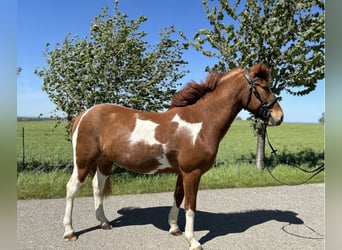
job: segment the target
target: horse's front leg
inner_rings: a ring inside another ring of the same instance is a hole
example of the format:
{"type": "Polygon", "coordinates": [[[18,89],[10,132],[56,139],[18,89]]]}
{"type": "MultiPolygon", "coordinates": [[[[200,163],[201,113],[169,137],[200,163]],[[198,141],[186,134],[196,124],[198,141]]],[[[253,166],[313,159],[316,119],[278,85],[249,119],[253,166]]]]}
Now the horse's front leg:
{"type": "Polygon", "coordinates": [[[184,207],[186,220],[185,229],[185,236],[190,245],[190,250],[202,250],[202,246],[201,245],[196,239],[194,233],[194,226],[196,207],[196,198],[198,190],[201,174],[196,171],[193,171],[193,172],[185,174],[183,177],[183,183],[185,194],[185,200],[184,207]]]}
{"type": "Polygon", "coordinates": [[[174,202],[172,207],[169,213],[168,222],[170,226],[169,232],[173,235],[176,236],[182,235],[182,231],[179,228],[177,223],[178,219],[179,209],[184,197],[184,192],[183,179],[181,175],[179,173],[177,180],[176,186],[174,194],[174,202]]]}

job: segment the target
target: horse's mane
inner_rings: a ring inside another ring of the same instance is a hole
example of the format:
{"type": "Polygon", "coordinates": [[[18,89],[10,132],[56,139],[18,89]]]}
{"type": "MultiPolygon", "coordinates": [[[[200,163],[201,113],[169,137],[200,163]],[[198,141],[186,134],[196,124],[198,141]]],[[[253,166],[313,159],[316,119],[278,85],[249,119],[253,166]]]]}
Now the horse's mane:
{"type": "MultiPolygon", "coordinates": [[[[174,94],[171,102],[170,109],[176,107],[182,107],[194,104],[202,97],[209,92],[214,91],[220,81],[224,77],[231,76],[239,72],[240,68],[235,68],[228,72],[213,72],[209,74],[205,81],[200,83],[193,81],[187,84],[185,88],[174,94]]],[[[251,67],[249,72],[252,77],[253,78],[265,80],[267,83],[270,79],[269,68],[262,62],[251,67]]]]}
{"type": "Polygon", "coordinates": [[[195,103],[202,97],[207,93],[213,91],[216,87],[221,79],[226,73],[218,72],[213,72],[207,77],[205,81],[199,84],[194,81],[191,82],[186,85],[186,87],[181,90],[173,95],[170,107],[170,109],[176,107],[182,107],[194,104],[195,103]]]}

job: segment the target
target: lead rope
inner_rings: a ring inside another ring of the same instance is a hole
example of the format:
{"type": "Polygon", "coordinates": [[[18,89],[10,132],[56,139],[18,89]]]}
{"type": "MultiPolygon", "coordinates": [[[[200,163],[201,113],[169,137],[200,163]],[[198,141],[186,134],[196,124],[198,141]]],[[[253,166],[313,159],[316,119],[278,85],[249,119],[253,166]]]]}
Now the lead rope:
{"type": "Polygon", "coordinates": [[[304,236],[294,233],[291,232],[287,229],[285,229],[289,226],[293,224],[289,223],[285,225],[280,229],[286,233],[293,236],[306,239],[319,240],[325,239],[324,238],[325,236],[317,232],[316,230],[309,226],[305,224],[303,224],[305,227],[306,228],[314,234],[317,236],[315,237],[308,236],[304,236]]]}
{"type": "MultiPolygon", "coordinates": [[[[300,170],[306,173],[314,173],[304,181],[300,183],[294,184],[286,183],[280,180],[273,175],[270,169],[270,167],[266,167],[269,173],[272,177],[275,180],[280,183],[284,185],[292,186],[304,184],[306,183],[315,176],[321,172],[324,171],[325,165],[323,162],[322,164],[317,167],[313,170],[306,170],[298,166],[292,165],[291,166],[300,170]]],[[[324,235],[320,234],[316,230],[305,224],[303,224],[307,229],[316,235],[315,237],[305,236],[293,233],[286,229],[287,227],[291,225],[291,223],[288,223],[282,227],[282,230],[286,233],[290,234],[290,235],[302,238],[316,240],[320,240],[324,239],[324,235]]],[[[276,153],[277,150],[273,148],[273,147],[269,139],[267,132],[267,124],[265,123],[264,129],[264,133],[267,140],[267,142],[276,158],[278,158],[277,154],[276,153]]]]}
{"type": "MultiPolygon", "coordinates": [[[[306,173],[312,173],[312,175],[302,182],[294,184],[292,183],[287,183],[280,180],[271,173],[270,167],[266,167],[269,173],[273,179],[282,184],[292,186],[304,184],[306,183],[325,169],[325,164],[323,163],[320,165],[312,170],[306,170],[300,167],[295,165],[292,165],[286,164],[292,167],[296,168],[306,173]]],[[[276,152],[277,150],[274,149],[269,139],[267,131],[267,125],[265,122],[264,127],[264,133],[267,140],[267,142],[273,152],[270,154],[274,154],[277,159],[278,157],[278,156],[276,152]]]]}

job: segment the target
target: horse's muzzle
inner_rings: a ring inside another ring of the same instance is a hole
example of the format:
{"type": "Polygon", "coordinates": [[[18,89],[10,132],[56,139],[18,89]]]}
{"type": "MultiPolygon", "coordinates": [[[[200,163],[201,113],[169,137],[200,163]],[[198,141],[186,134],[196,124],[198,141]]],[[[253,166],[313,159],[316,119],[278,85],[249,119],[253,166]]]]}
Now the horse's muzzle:
{"type": "Polygon", "coordinates": [[[268,125],[272,126],[276,126],[280,125],[283,121],[283,113],[281,112],[276,112],[279,114],[273,114],[275,113],[271,112],[268,120],[268,125]]]}

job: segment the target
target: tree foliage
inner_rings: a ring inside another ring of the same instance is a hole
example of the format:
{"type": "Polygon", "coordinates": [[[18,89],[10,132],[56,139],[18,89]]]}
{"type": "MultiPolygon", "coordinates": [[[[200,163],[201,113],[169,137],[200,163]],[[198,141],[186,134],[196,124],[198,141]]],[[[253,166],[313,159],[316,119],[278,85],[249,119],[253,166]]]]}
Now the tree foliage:
{"type": "Polygon", "coordinates": [[[301,1],[291,0],[246,0],[244,6],[237,0],[232,4],[225,0],[219,0],[219,5],[210,0],[203,0],[203,5],[212,29],[200,29],[194,36],[194,46],[206,56],[218,58],[218,63],[212,68],[207,67],[208,70],[226,70],[238,66],[247,66],[260,61],[264,62],[271,68],[272,84],[273,91],[277,94],[284,90],[293,95],[305,95],[316,89],[317,81],[324,78],[324,48],[325,44],[324,35],[325,30],[324,21],[324,2],[317,0],[305,0],[301,1]]]}
{"type": "MultiPolygon", "coordinates": [[[[245,0],[243,5],[240,0],[236,0],[233,4],[225,0],[214,1],[210,0],[201,0],[212,29],[200,29],[195,35],[192,43],[198,51],[209,57],[218,58],[218,63],[212,67],[207,67],[207,71],[214,70],[224,71],[239,66],[246,67],[262,61],[271,68],[271,86],[274,93],[278,95],[283,91],[293,95],[305,95],[316,89],[317,81],[324,78],[324,48],[325,44],[324,35],[325,31],[324,20],[324,2],[319,0],[245,0]]],[[[257,145],[256,160],[258,169],[264,169],[265,139],[265,124],[258,119],[252,119],[252,125],[257,135],[257,145]]]]}
{"type": "Polygon", "coordinates": [[[188,63],[181,59],[185,46],[177,40],[170,38],[174,32],[174,27],[163,28],[160,33],[160,40],[152,46],[145,39],[146,33],[140,29],[140,25],[148,19],[142,15],[135,20],[128,20],[128,16],[120,12],[118,8],[118,1],[114,2],[114,16],[109,16],[106,6],[99,15],[95,17],[91,25],[89,38],[80,39],[77,35],[68,34],[62,43],[57,43],[54,49],[50,49],[50,44],[46,45],[45,57],[47,62],[47,67],[35,70],[36,74],[43,78],[43,89],[48,95],[52,102],[56,104],[57,110],[65,112],[70,119],[82,111],[96,104],[105,102],[116,103],[129,107],[144,110],[160,110],[168,107],[169,101],[176,90],[178,80],[185,75],[184,65],[188,63]]]}

